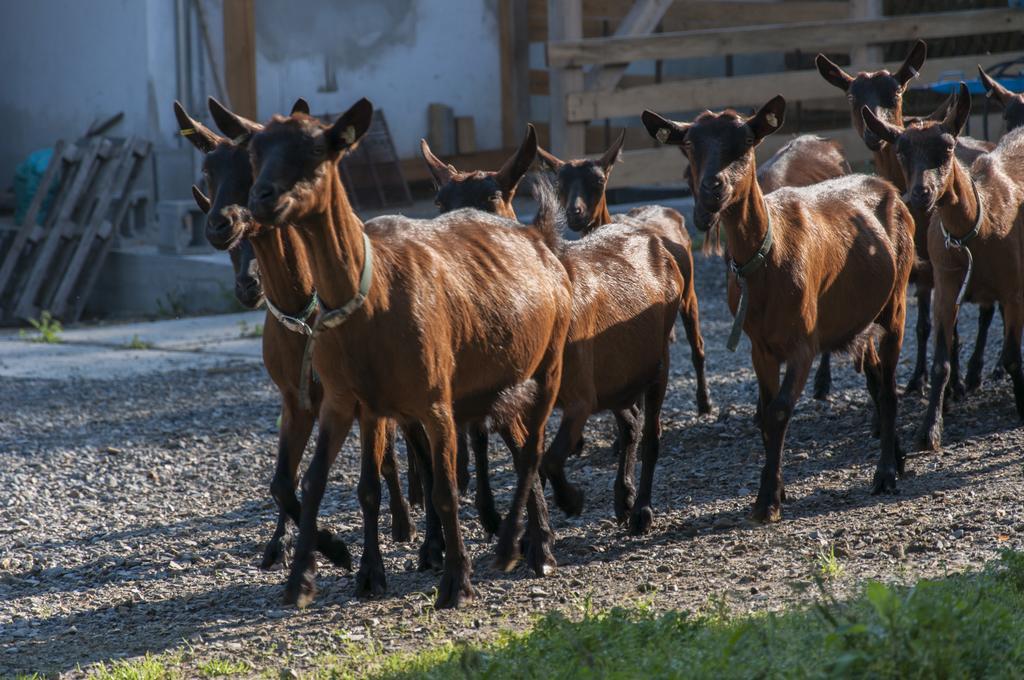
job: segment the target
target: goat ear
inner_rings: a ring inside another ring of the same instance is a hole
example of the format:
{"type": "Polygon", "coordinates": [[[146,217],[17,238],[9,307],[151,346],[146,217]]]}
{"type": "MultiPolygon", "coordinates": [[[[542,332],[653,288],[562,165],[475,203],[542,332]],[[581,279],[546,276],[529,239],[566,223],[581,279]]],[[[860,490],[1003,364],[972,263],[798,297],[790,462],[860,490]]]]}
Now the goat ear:
{"type": "Polygon", "coordinates": [[[834,86],[844,91],[848,91],[850,85],[854,79],[840,67],[830,60],[823,54],[819,53],[815,59],[815,63],[821,76],[828,82],[834,86]]]}
{"type": "Polygon", "coordinates": [[[897,139],[902,133],[901,129],[880,119],[867,106],[862,106],[861,111],[861,115],[867,128],[876,134],[881,139],[891,144],[895,143],[897,139]]]}
{"type": "Polygon", "coordinates": [[[456,168],[450,164],[446,164],[434,155],[425,139],[421,139],[421,152],[432,176],[436,189],[440,189],[449,183],[453,177],[457,174],[456,168]]]}
{"type": "Polygon", "coordinates": [[[301,113],[306,115],[310,115],[310,107],[308,101],[301,97],[299,97],[295,102],[291,110],[290,115],[293,115],[297,113],[301,113]]]}
{"type": "Polygon", "coordinates": [[[755,138],[755,145],[766,137],[781,128],[784,122],[786,103],[782,95],[777,95],[759,109],[755,114],[746,121],[747,126],[752,130],[755,138]]]}
{"type": "Polygon", "coordinates": [[[324,133],[333,152],[340,152],[353,148],[356,144],[366,133],[371,126],[373,114],[373,105],[367,98],[361,98],[335,121],[335,123],[324,133]]]}
{"type": "Polygon", "coordinates": [[[232,112],[213,97],[208,97],[208,106],[216,126],[230,139],[235,140],[241,137],[258,132],[262,129],[260,125],[232,112]]]}
{"type": "Polygon", "coordinates": [[[662,144],[677,145],[683,145],[687,133],[692,124],[672,121],[650,110],[646,110],[641,114],[642,121],[650,135],[662,144]]]}
{"type": "Polygon", "coordinates": [[[551,153],[541,147],[538,146],[537,152],[542,164],[552,171],[557,173],[565,163],[551,153]]]}
{"type": "Polygon", "coordinates": [[[192,194],[197,205],[204,214],[209,212],[211,207],[210,199],[194,184],[191,186],[192,194]]]}
{"type": "Polygon", "coordinates": [[[602,156],[599,162],[606,174],[610,171],[613,165],[620,160],[622,147],[624,142],[625,132],[624,128],[616,140],[602,156]]]}
{"type": "Polygon", "coordinates": [[[905,88],[908,82],[918,76],[927,56],[927,44],[922,40],[918,40],[900,68],[894,75],[901,88],[905,88]]]}
{"type": "Polygon", "coordinates": [[[978,68],[981,80],[985,88],[987,97],[997,102],[1000,106],[1005,107],[1012,99],[1014,94],[989,76],[979,64],[978,68]]]}
{"type": "Polygon", "coordinates": [[[199,151],[205,154],[213,150],[223,139],[196,120],[190,117],[179,102],[174,101],[174,111],[179,127],[180,134],[193,144],[199,151]]]}
{"type": "Polygon", "coordinates": [[[957,95],[955,105],[951,107],[942,123],[943,128],[955,137],[959,136],[965,126],[971,110],[971,98],[969,90],[965,83],[961,80],[959,91],[957,95]]]}
{"type": "Polygon", "coordinates": [[[532,124],[528,124],[527,135],[514,155],[497,171],[495,178],[499,185],[506,194],[513,192],[521,179],[529,169],[536,157],[538,148],[536,130],[532,124]]]}

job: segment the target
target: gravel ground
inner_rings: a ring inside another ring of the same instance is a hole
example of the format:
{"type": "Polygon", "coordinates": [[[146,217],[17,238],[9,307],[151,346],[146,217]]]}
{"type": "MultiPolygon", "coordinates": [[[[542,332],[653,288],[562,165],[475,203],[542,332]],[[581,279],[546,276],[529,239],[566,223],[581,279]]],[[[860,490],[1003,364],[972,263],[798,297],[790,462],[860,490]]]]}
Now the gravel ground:
{"type": "MultiPolygon", "coordinates": [[[[760,527],[743,521],[756,491],[763,451],[752,420],[755,385],[746,342],[735,355],[723,349],[729,326],[720,260],[698,258],[698,285],[715,413],[697,418],[689,351],[680,328],[664,415],[663,451],[655,486],[655,527],[650,535],[634,539],[612,521],[613,421],[605,415],[591,419],[584,456],[570,460],[570,475],[585,486],[587,502],[583,517],[567,520],[552,506],[559,571],[543,581],[521,569],[506,575],[491,568],[492,551],[467,502],[462,513],[479,596],[456,612],[433,612],[430,605],[437,576],[415,572],[415,545],[393,543],[386,513],[381,527],[389,593],[382,601],[355,600],[352,575],[321,562],[320,597],[304,612],[280,606],[284,572],[260,572],[256,566],[276,513],[267,492],[275,448],[276,392],[261,368],[243,365],[114,381],[0,381],[0,552],[0,676],[30,670],[76,674],[95,662],[175,649],[187,642],[187,665],[211,658],[242,658],[260,668],[309,668],[320,655],[372,640],[383,651],[429,647],[441,640],[491,637],[498,629],[523,627],[544,610],[576,611],[587,598],[596,608],[649,601],[654,607],[694,609],[726,602],[736,611],[777,608],[813,597],[818,551],[832,547],[843,570],[834,587],[841,593],[863,579],[907,580],[977,567],[1007,547],[1024,548],[1024,442],[1008,382],[987,383],[948,416],[944,452],[911,457],[897,496],[871,497],[868,490],[878,449],[870,434],[864,383],[845,360],[834,362],[835,388],[830,402],[801,401],[790,430],[784,467],[788,498],[782,524],[760,527]]],[[[357,443],[353,433],[334,468],[321,517],[359,552],[360,518],[356,497],[357,443]]],[[[913,396],[902,401],[899,422],[903,445],[909,449],[925,404],[913,396]]],[[[495,489],[505,505],[513,482],[508,456],[495,441],[495,489]]],[[[977,314],[968,307],[962,326],[969,351],[977,314]]],[[[908,338],[899,380],[906,381],[914,353],[913,338],[908,338]]],[[[999,341],[993,339],[987,355],[994,365],[999,341]]]]}

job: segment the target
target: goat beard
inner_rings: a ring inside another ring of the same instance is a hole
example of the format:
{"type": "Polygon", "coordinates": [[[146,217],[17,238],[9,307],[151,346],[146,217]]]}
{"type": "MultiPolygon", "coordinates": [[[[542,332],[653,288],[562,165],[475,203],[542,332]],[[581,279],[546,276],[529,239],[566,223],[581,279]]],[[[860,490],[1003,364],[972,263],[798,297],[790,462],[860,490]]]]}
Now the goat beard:
{"type": "Polygon", "coordinates": [[[303,215],[312,212],[321,196],[325,195],[324,186],[327,176],[326,163],[319,166],[311,179],[297,182],[291,189],[280,196],[275,207],[275,222],[282,223],[295,221],[303,215]]]}
{"type": "Polygon", "coordinates": [[[236,248],[251,229],[253,220],[251,212],[246,208],[240,205],[235,204],[222,209],[222,215],[228,219],[232,229],[231,239],[226,249],[229,250],[236,248]]]}

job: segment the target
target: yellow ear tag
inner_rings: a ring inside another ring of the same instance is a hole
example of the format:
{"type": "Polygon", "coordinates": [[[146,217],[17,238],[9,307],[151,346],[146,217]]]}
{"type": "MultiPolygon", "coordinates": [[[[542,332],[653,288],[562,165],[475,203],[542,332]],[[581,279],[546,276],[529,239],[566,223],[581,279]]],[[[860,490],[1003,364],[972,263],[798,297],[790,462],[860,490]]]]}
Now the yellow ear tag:
{"type": "Polygon", "coordinates": [[[183,128],[178,132],[182,136],[189,136],[197,133],[195,128],[183,128]]]}
{"type": "Polygon", "coordinates": [[[350,125],[345,130],[342,135],[342,139],[347,145],[351,145],[355,142],[356,134],[354,126],[350,125]]]}
{"type": "Polygon", "coordinates": [[[659,142],[663,143],[667,143],[671,132],[670,128],[664,127],[659,129],[656,133],[656,137],[659,142]]]}
{"type": "Polygon", "coordinates": [[[778,120],[774,113],[768,113],[766,116],[766,120],[772,128],[778,127],[778,120]]]}

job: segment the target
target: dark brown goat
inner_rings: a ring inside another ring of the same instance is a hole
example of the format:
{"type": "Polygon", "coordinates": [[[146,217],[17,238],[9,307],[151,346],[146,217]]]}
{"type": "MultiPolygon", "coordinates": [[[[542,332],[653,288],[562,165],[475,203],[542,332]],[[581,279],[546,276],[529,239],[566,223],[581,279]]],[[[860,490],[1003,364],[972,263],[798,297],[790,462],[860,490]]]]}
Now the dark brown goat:
{"type": "MultiPolygon", "coordinates": [[[[927,45],[923,40],[918,40],[900,68],[894,74],[886,70],[862,72],[852,77],[820,53],[816,58],[817,69],[826,81],[845,92],[849,101],[853,127],[873,154],[876,172],[894,184],[902,192],[906,191],[907,183],[894,150],[864,125],[861,109],[866,106],[879,119],[898,126],[904,125],[903,95],[910,81],[917,76],[926,59],[927,45]]],[[[911,207],[915,223],[917,264],[914,274],[918,307],[916,328],[917,350],[915,366],[907,387],[907,392],[921,392],[927,381],[927,346],[931,328],[931,313],[932,270],[928,260],[927,234],[930,216],[911,207]]],[[[975,349],[969,361],[965,388],[959,374],[959,343],[951,350],[954,375],[951,384],[956,397],[981,385],[985,341],[994,311],[992,307],[982,309],[975,349]]],[[[965,137],[958,139],[956,154],[967,165],[994,146],[989,143],[965,137]]]]}
{"type": "Polygon", "coordinates": [[[1024,125],[1024,95],[1011,92],[992,78],[979,66],[978,68],[981,80],[986,90],[988,99],[995,101],[1002,108],[1005,127],[1005,132],[1010,132],[1024,125]]]}
{"type": "Polygon", "coordinates": [[[873,492],[894,491],[905,460],[899,446],[896,425],[897,401],[895,375],[902,339],[905,310],[904,292],[914,260],[913,221],[896,188],[882,179],[855,174],[801,188],[785,188],[764,196],[756,178],[754,149],[765,137],[782,127],[786,101],[778,95],[748,119],[732,111],[703,113],[692,123],[675,123],[647,110],[642,118],[650,134],[663,143],[681,145],[689,161],[692,185],[696,188],[694,215],[699,229],[707,231],[720,222],[733,260],[729,280],[729,304],[752,343],[752,358],[760,390],[761,429],[767,457],[753,511],[755,521],[778,521],[784,496],[780,458],[788,425],[815,356],[822,351],[834,351],[856,346],[861,337],[868,387],[878,407],[881,435],[881,454],[874,477],[873,492]],[[864,336],[874,325],[881,326],[880,357],[873,338],[864,336]],[[782,362],[787,367],[780,387],[779,373],[782,362]]]}
{"type": "Polygon", "coordinates": [[[431,497],[443,529],[445,554],[436,607],[451,607],[472,595],[469,560],[459,528],[456,480],[456,423],[479,421],[514,400],[528,432],[517,462],[518,483],[497,544],[497,567],[508,570],[518,561],[523,507],[529,513],[527,557],[537,574],[549,573],[554,564],[543,496],[532,492],[542,458],[544,427],[557,395],[571,304],[570,279],[541,234],[479,211],[459,211],[428,222],[398,217],[378,218],[373,232],[367,232],[349,204],[337,170],[338,159],[353,148],[371,124],[372,105],[364,98],[328,127],[303,114],[274,118],[249,144],[256,179],[250,192],[251,230],[263,231],[283,223],[295,224],[310,249],[315,287],[326,310],[314,333],[313,363],[325,389],[317,449],[305,478],[299,539],[285,598],[303,605],[315,595],[314,541],[317,517],[333,455],[351,427],[355,402],[362,404],[363,467],[358,490],[364,517],[364,548],[359,575],[384,585],[383,562],[378,544],[379,480],[375,474],[383,449],[375,419],[385,417],[422,424],[430,441],[431,461],[422,460],[424,472],[434,477],[431,497]]]}
{"type": "MultiPolygon", "coordinates": [[[[685,285],[676,260],[682,254],[670,251],[663,241],[689,256],[689,241],[680,215],[674,210],[655,208],[638,211],[636,216],[588,231],[592,236],[563,244],[558,253],[573,282],[573,308],[557,405],[563,411],[561,425],[544,459],[544,470],[550,480],[559,506],[572,516],[581,513],[583,500],[580,490],[565,479],[564,465],[569,454],[578,448],[587,419],[596,411],[613,410],[619,429],[619,464],[615,482],[614,507],[619,522],[629,520],[632,533],[644,533],[652,525],[651,494],[660,433],[660,409],[667,381],[669,339],[685,285]],[[639,497],[633,481],[637,450],[641,443],[641,422],[633,404],[641,396],[648,399],[642,431],[643,465],[639,497]]],[[[497,202],[477,199],[481,193],[455,171],[437,193],[441,208],[447,202],[493,212],[497,202]]],[[[514,165],[524,173],[539,150],[533,126],[512,160],[520,160],[514,165]]],[[[434,167],[436,159],[423,141],[424,158],[434,167]]],[[[621,145],[621,139],[609,154],[609,171],[621,145]]],[[[692,296],[692,257],[688,258],[690,290],[692,296]]],[[[515,215],[510,204],[502,209],[515,215]]],[[[603,183],[598,200],[603,203],[603,183]]],[[[699,340],[699,323],[695,328],[699,340]]]]}
{"type": "Polygon", "coordinates": [[[942,122],[925,120],[905,128],[879,120],[869,109],[864,111],[866,126],[895,149],[908,179],[910,203],[920,210],[935,213],[928,235],[929,255],[934,266],[936,338],[931,391],[926,418],[918,432],[918,448],[936,450],[941,446],[943,401],[946,384],[950,377],[949,350],[961,300],[984,304],[1001,303],[1004,315],[1004,340],[1001,363],[1013,381],[1016,406],[1019,416],[1024,419],[1024,373],[1021,366],[1021,335],[1024,324],[1024,183],[1024,131],[1017,130],[1005,136],[995,150],[978,158],[969,171],[954,153],[956,137],[961,133],[970,113],[971,103],[969,90],[962,82],[956,104],[942,122]]]}
{"type": "Polygon", "coordinates": [[[625,135],[624,130],[599,159],[578,159],[563,161],[541,147],[537,150],[543,163],[556,174],[560,204],[569,228],[580,233],[585,237],[604,225],[621,221],[633,224],[641,218],[651,220],[648,228],[658,232],[664,245],[675,258],[684,282],[683,294],[679,313],[691,351],[691,358],[695,373],[697,410],[699,414],[711,413],[711,402],[706,381],[704,341],[700,330],[699,307],[694,281],[694,266],[690,239],[684,225],[684,219],[677,211],[666,208],[632,211],[626,217],[610,215],[607,206],[606,188],[611,171],[619,158],[625,135]]]}
{"type": "MultiPolygon", "coordinates": [[[[299,524],[300,504],[295,495],[296,472],[315,421],[322,395],[319,383],[309,385],[311,406],[303,406],[300,369],[307,336],[300,331],[314,323],[318,312],[307,249],[292,228],[282,228],[242,240],[253,248],[262,273],[261,288],[267,298],[268,308],[262,338],[264,364],[282,399],[277,462],[270,492],[280,508],[277,526],[265,549],[261,567],[269,568],[283,557],[282,541],[288,517],[299,524]],[[269,310],[269,304],[284,312],[284,322],[269,310]]],[[[204,155],[203,172],[212,201],[193,187],[197,202],[207,215],[207,233],[214,241],[238,227],[231,222],[242,218],[252,181],[252,171],[248,149],[248,135],[259,126],[237,118],[211,98],[210,109],[215,121],[233,141],[216,134],[189,116],[177,101],[174,110],[182,133],[204,155]]],[[[388,428],[388,447],[382,471],[389,487],[393,539],[400,541],[410,541],[414,533],[408,507],[402,496],[394,454],[394,428],[388,428]]],[[[323,529],[318,538],[317,547],[336,564],[351,569],[351,558],[344,543],[323,529]]],[[[298,100],[296,110],[305,110],[304,101],[298,100]]]]}
{"type": "MultiPolygon", "coordinates": [[[[463,172],[437,158],[433,153],[425,139],[421,139],[421,152],[433,178],[436,190],[435,203],[441,214],[464,208],[473,208],[514,220],[518,219],[512,204],[519,183],[534,161],[537,149],[536,130],[529,124],[527,134],[520,146],[498,171],[463,172]]],[[[490,485],[488,456],[489,438],[486,422],[475,422],[459,428],[458,455],[459,477],[468,477],[468,472],[462,472],[468,463],[468,449],[473,448],[476,481],[475,502],[481,524],[489,535],[497,534],[502,519],[496,510],[490,485]]],[[[498,432],[513,455],[523,443],[524,436],[520,419],[510,415],[511,423],[498,423],[498,432]]]]}

